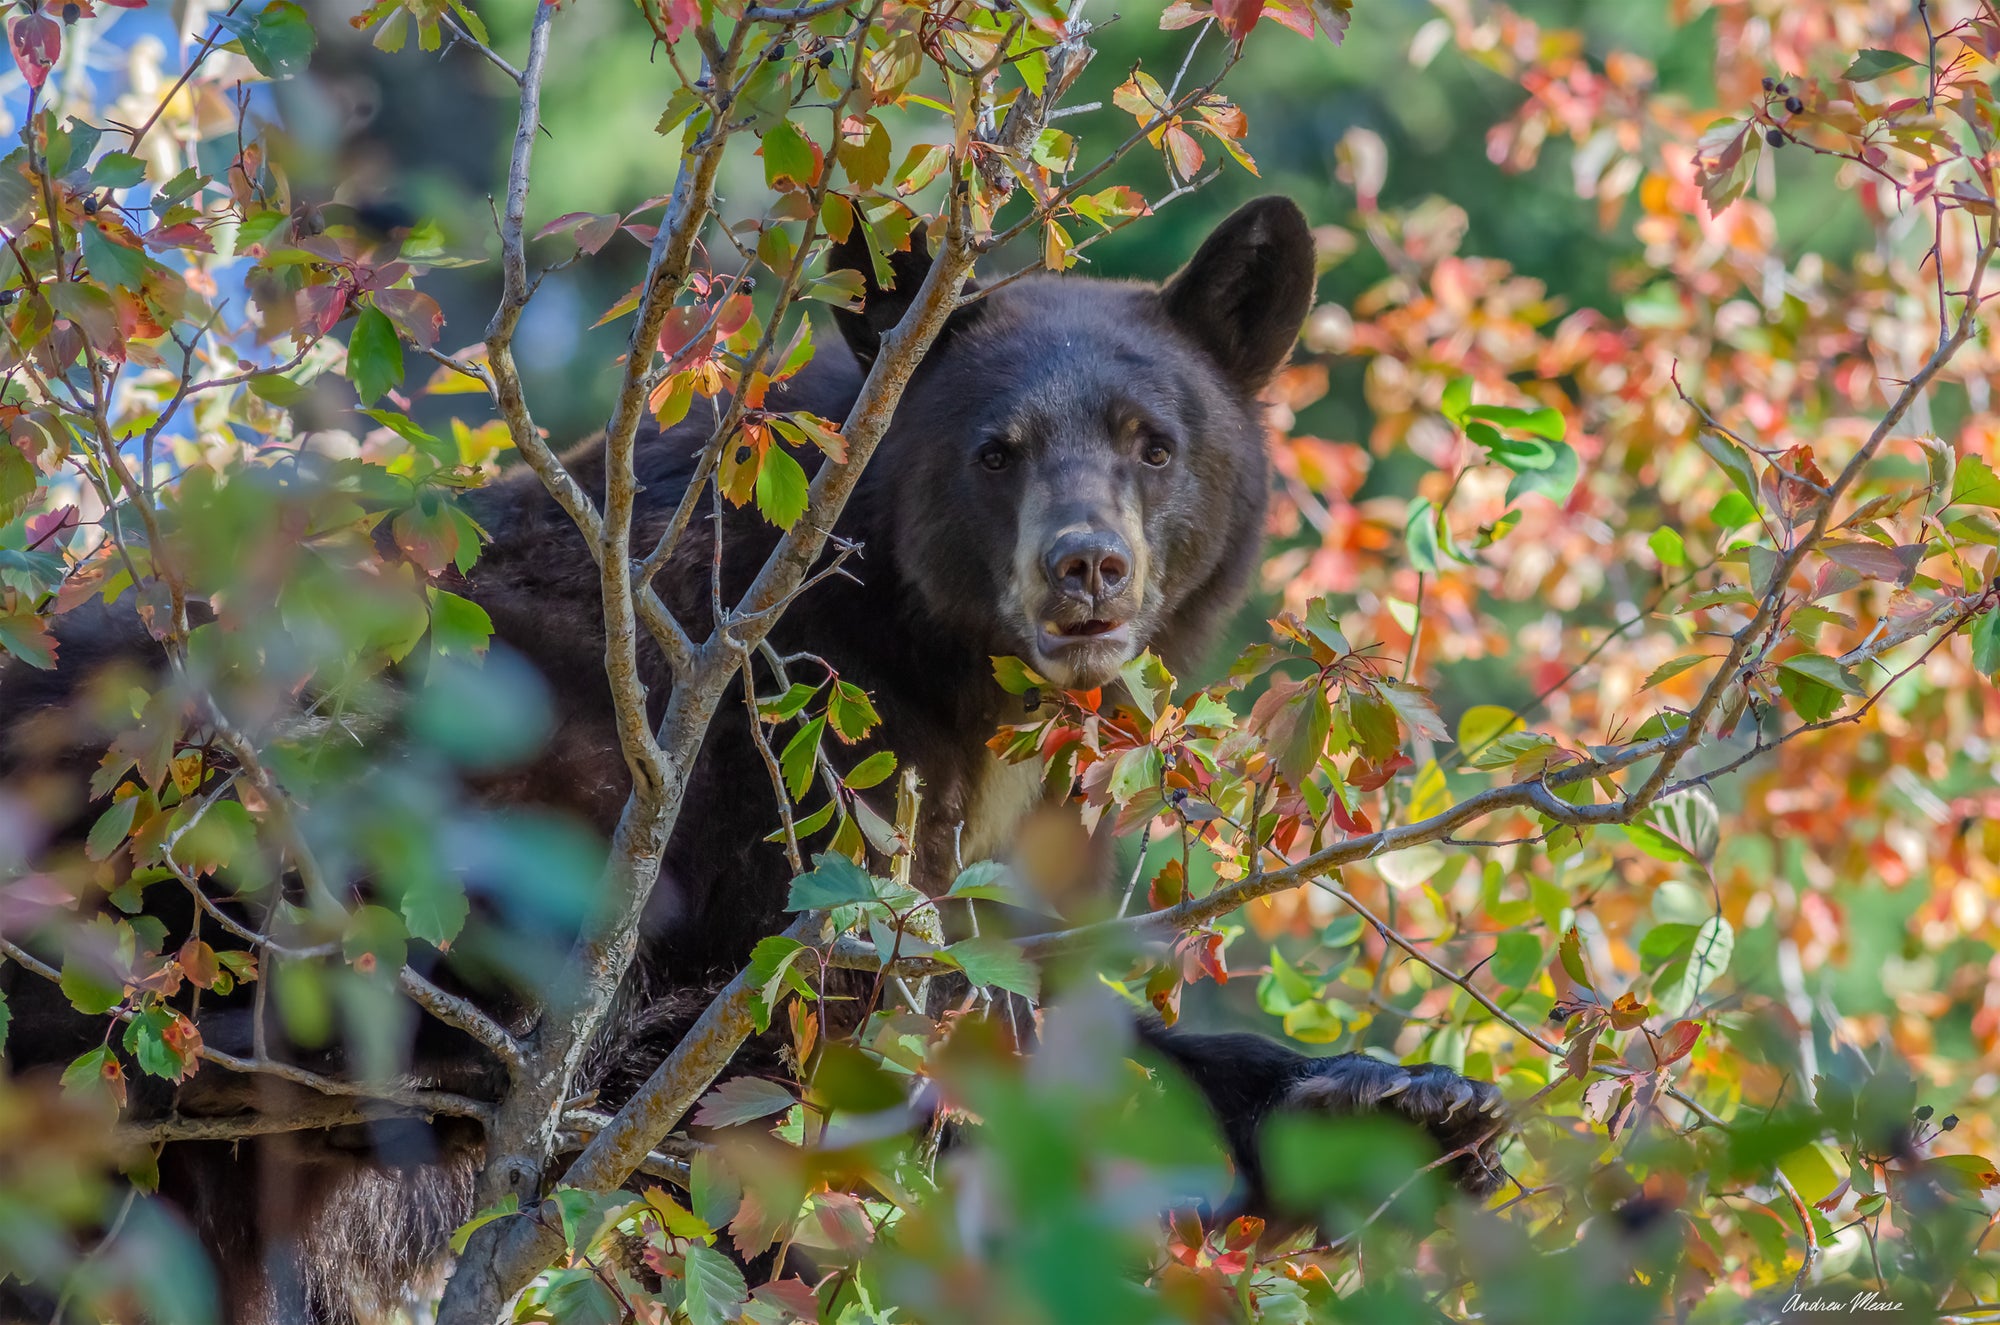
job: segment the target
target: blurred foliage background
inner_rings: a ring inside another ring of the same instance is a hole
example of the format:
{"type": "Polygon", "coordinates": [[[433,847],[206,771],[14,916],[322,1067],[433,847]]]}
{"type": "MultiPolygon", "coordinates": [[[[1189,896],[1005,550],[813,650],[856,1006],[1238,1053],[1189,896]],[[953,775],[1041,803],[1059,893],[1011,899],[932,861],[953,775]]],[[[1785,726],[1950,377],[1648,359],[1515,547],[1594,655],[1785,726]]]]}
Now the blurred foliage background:
{"type": "MultiPolygon", "coordinates": [[[[1571,150],[1555,143],[1531,172],[1508,173],[1488,159],[1484,133],[1522,102],[1519,86],[1471,61],[1442,38],[1437,9],[1423,0],[1379,0],[1361,6],[1340,49],[1275,33],[1250,47],[1228,86],[1249,117],[1259,177],[1232,168],[1153,218],[1089,249],[1081,273],[1157,280],[1170,274],[1218,220],[1246,200],[1272,191],[1294,197],[1316,223],[1351,223],[1355,195],[1338,177],[1337,144],[1355,126],[1378,132],[1390,147],[1384,207],[1394,209],[1441,193],[1469,208],[1464,252],[1501,258],[1540,281],[1560,307],[1619,307],[1619,267],[1638,253],[1627,227],[1601,225],[1596,208],[1571,187],[1571,150]]],[[[497,249],[486,190],[505,161],[513,99],[506,79],[463,48],[432,57],[411,49],[387,62],[360,32],[346,40],[333,23],[311,80],[284,87],[303,176],[340,201],[391,202],[417,216],[436,217],[456,246],[478,253],[497,249]],[[433,77],[393,77],[400,61],[433,62],[433,77]]],[[[548,69],[546,127],[528,219],[533,228],[569,211],[625,212],[671,188],[675,143],[653,132],[672,75],[655,65],[644,24],[628,5],[579,6],[570,41],[556,45],[548,69]]],[[[617,239],[600,260],[549,277],[521,337],[529,390],[557,440],[584,437],[607,417],[624,331],[615,325],[585,331],[640,275],[645,250],[628,236],[617,239]]],[[[1546,26],[1580,28],[1601,42],[1655,61],[1663,91],[1707,94],[1715,42],[1713,12],[1683,23],[1672,0],[1608,4],[1551,0],[1518,8],[1546,26]]],[[[1077,127],[1115,136],[1130,121],[1109,99],[1134,62],[1170,75],[1185,49],[1185,32],[1159,30],[1147,4],[1115,18],[1108,4],[1086,16],[1102,25],[1101,46],[1077,99],[1104,103],[1077,127]]],[[[1868,242],[1868,229],[1825,172],[1803,164],[1784,190],[1789,239],[1837,248],[1868,242]]],[[[492,268],[475,268],[434,284],[447,315],[446,341],[475,339],[498,289],[492,268]]],[[[1358,390],[1334,390],[1305,422],[1327,438],[1365,439],[1370,422],[1358,390]]],[[[1382,259],[1365,247],[1327,273],[1321,295],[1346,304],[1386,273],[1382,259]]],[[[747,156],[719,191],[742,215],[761,211],[763,179],[747,156]]],[[[1106,178],[1159,194],[1165,177],[1158,157],[1135,153],[1106,178]]],[[[488,20],[498,49],[520,50],[529,8],[497,5],[488,20]]],[[[1197,52],[1194,74],[1222,59],[1219,39],[1197,52]]],[[[1006,272],[1033,255],[1027,250],[989,260],[989,269],[1006,272]]],[[[330,10],[360,12],[361,0],[327,0],[330,10]]]]}

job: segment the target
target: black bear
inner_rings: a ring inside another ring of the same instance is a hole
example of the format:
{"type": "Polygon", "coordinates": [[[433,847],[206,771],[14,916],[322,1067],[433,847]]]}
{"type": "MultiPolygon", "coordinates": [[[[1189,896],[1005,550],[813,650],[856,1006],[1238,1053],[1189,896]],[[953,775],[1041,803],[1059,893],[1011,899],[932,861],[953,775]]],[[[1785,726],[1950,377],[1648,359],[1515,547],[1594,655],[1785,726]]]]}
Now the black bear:
{"type": "MultiPolygon", "coordinates": [[[[1285,359],[1313,298],[1312,236],[1292,202],[1266,197],[1228,218],[1165,287],[1058,276],[1023,279],[992,290],[954,316],[919,369],[835,533],[862,550],[851,575],[819,584],[786,614],[772,638],[780,653],[814,653],[875,697],[883,741],[924,779],[916,877],[1000,850],[1040,784],[995,761],[985,742],[1016,700],[993,681],[990,657],[1015,654],[1063,686],[1097,686],[1146,647],[1184,668],[1241,600],[1259,548],[1269,482],[1258,394],[1285,359]]],[[[188,1214],[216,1258],[236,1322],[346,1321],[439,1264],[445,1235],[468,1211],[477,1136],[408,1164],[383,1152],[384,1134],[350,1130],[226,1143],[177,1143],[162,1161],[162,1191],[188,1214]],[[277,1213],[240,1197],[255,1184],[284,1193],[277,1213]]],[[[740,700],[713,724],[693,772],[644,927],[640,956],[578,1087],[614,1106],[652,1070],[759,939],[780,929],[790,869],[768,835],[775,819],[766,769],[741,717],[740,700]]],[[[596,570],[578,532],[531,475],[519,472],[470,498],[493,541],[460,589],[488,610],[498,639],[547,678],[558,716],[550,745],[526,767],[480,787],[490,802],[561,807],[608,834],[628,794],[607,685],[596,570]]],[[[1436,1068],[1408,1071],[1357,1055],[1314,1060],[1253,1036],[1198,1036],[1151,1026],[1145,1038],[1210,1099],[1258,1204],[1257,1125],[1274,1111],[1392,1109],[1426,1127],[1447,1151],[1469,1149],[1494,1129],[1497,1091],[1436,1068]]],[[[893,285],[869,285],[861,311],[838,313],[847,348],[828,347],[770,403],[839,419],[928,267],[921,241],[892,260],[893,285]]],[[[114,611],[74,614],[59,674],[0,673],[13,724],[27,709],[64,704],[89,657],[141,656],[152,647],[134,622],[114,611]]],[[[635,546],[650,546],[687,487],[705,424],[642,436],[637,463],[642,492],[635,546]]],[[[656,588],[696,639],[711,629],[716,525],[696,520],[667,563],[656,588]]],[[[722,518],[721,601],[738,599],[778,536],[753,510],[722,518]]],[[[496,1078],[475,1045],[419,1046],[412,1070],[462,1091],[496,1078]]],[[[64,1062],[62,1036],[18,1031],[9,1050],[14,1071],[64,1062]]],[[[1450,1169],[1468,1191],[1490,1192],[1500,1177],[1489,1140],[1450,1169]]],[[[602,490],[602,452],[587,444],[566,458],[585,491],[602,490]]],[[[644,681],[657,704],[673,685],[663,659],[642,650],[644,681]]],[[[216,1048],[248,1047],[242,1019],[204,1028],[216,1048]]],[[[873,270],[859,247],[841,246],[830,265],[873,270]]],[[[23,972],[0,965],[0,980],[28,995],[23,972]]],[[[0,778],[21,765],[0,741],[0,778]]]]}

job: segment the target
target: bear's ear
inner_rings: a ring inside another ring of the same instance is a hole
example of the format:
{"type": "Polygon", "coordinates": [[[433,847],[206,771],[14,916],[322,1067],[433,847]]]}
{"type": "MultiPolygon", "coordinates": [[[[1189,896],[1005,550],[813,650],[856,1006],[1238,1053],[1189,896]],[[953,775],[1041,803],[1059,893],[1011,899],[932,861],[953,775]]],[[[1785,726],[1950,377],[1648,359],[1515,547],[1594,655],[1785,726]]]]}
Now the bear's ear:
{"type": "MultiPolygon", "coordinates": [[[[919,224],[911,234],[908,249],[886,255],[893,285],[880,286],[862,225],[856,222],[845,239],[834,243],[827,252],[827,270],[853,269],[863,276],[862,307],[859,312],[840,307],[832,308],[833,316],[850,348],[864,370],[871,366],[880,348],[881,338],[900,321],[918,293],[933,264],[925,225],[919,224]]],[[[947,334],[962,323],[967,314],[960,312],[949,321],[934,344],[941,344],[947,334]]],[[[969,293],[977,286],[968,278],[961,292],[969,293]]]]}
{"type": "Polygon", "coordinates": [[[1171,321],[1212,355],[1229,377],[1250,393],[1262,388],[1287,357],[1312,306],[1316,283],[1313,241],[1306,219],[1295,203],[1281,196],[1266,196],[1244,205],[1216,227],[1187,265],[1161,291],[1162,304],[1171,321]]]}

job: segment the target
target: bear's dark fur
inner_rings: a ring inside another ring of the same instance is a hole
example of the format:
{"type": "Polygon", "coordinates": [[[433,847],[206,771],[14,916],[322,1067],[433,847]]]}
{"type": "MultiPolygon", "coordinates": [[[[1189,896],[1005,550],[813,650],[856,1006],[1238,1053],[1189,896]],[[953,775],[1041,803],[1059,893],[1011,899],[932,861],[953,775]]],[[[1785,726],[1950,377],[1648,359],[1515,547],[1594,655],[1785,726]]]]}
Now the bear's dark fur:
{"type": "MultiPolygon", "coordinates": [[[[916,877],[949,878],[950,863],[999,849],[1026,802],[984,743],[1015,705],[992,679],[990,656],[1015,654],[1063,685],[1099,685],[1144,647],[1185,668],[1240,601],[1259,549],[1269,476],[1257,394],[1282,363],[1313,298],[1313,243],[1297,207],[1269,197],[1237,211],[1165,288],[1054,276],[1010,282],[955,315],[916,374],[835,533],[861,550],[848,569],[800,598],[772,634],[777,650],[819,655],[872,695],[884,721],[878,738],[924,779],[916,877]]],[[[342,1151],[354,1129],[315,1148],[307,1136],[171,1147],[162,1190],[188,1213],[217,1257],[236,1321],[345,1320],[354,1300],[383,1301],[441,1252],[442,1236],[467,1210],[477,1144],[415,1149],[401,1166],[377,1144],[373,1163],[342,1151]],[[271,1222],[249,1191],[282,1191],[284,1218],[271,1222]]],[[[772,789],[735,694],[725,701],[692,772],[646,921],[639,958],[579,1085],[614,1105],[645,1077],[759,939],[781,928],[789,867],[768,835],[776,819],[772,789]]],[[[487,801],[567,809],[608,835],[627,797],[628,777],[612,719],[596,571],[578,532],[532,476],[522,471],[470,499],[493,541],[460,589],[488,610],[500,643],[526,658],[548,682],[557,715],[551,744],[528,766],[479,788],[487,801]]],[[[1196,1037],[1153,1028],[1147,1037],[1209,1095],[1260,1201],[1254,1130],[1269,1111],[1297,1107],[1370,1108],[1414,1080],[1400,1103],[1452,1147],[1459,1077],[1411,1076],[1364,1058],[1313,1061],[1253,1037],[1196,1037]]],[[[895,257],[893,288],[870,288],[863,311],[838,315],[848,348],[827,347],[769,403],[839,420],[854,400],[866,366],[920,283],[928,260],[920,249],[895,257]]],[[[128,616],[84,612],[62,632],[64,670],[47,678],[6,670],[11,712],[64,702],[94,657],[145,657],[151,647],[128,616]]],[[[686,488],[708,425],[699,413],[685,426],[640,438],[635,548],[650,548],[686,488]]],[[[674,550],[655,586],[694,639],[710,632],[715,528],[703,513],[674,550]]],[[[738,600],[778,536],[753,509],[722,515],[721,602],[738,600]]],[[[471,1044],[423,1044],[415,1072],[460,1087],[492,1076],[471,1044]]],[[[61,1063],[72,1050],[41,1026],[12,1044],[13,1068],[61,1063]]],[[[588,444],[566,458],[585,492],[603,490],[602,450],[588,444]]],[[[673,679],[649,644],[640,659],[656,715],[673,679]]],[[[1457,1176],[1474,1191],[1498,1181],[1485,1161],[1461,1160],[1457,1176]]],[[[832,264],[871,270],[865,253],[848,248],[832,264]]],[[[1481,1086],[1465,1116],[1497,1097],[1481,1086]]]]}

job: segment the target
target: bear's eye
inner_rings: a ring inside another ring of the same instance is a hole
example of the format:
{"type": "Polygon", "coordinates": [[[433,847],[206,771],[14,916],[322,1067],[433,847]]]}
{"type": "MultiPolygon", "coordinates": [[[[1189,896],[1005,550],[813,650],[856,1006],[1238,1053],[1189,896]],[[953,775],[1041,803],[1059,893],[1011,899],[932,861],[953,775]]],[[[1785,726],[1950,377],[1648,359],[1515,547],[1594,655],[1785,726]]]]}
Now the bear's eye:
{"type": "Polygon", "coordinates": [[[1002,442],[992,441],[982,446],[976,454],[976,458],[981,467],[990,472],[997,472],[1007,467],[1011,459],[1011,452],[1002,442]]]}
{"type": "Polygon", "coordinates": [[[1139,456],[1146,465],[1156,468],[1163,468],[1171,461],[1173,453],[1171,447],[1164,439],[1155,436],[1144,439],[1139,456]]]}

